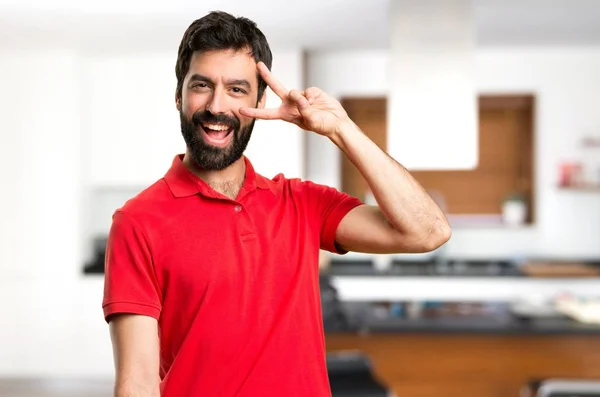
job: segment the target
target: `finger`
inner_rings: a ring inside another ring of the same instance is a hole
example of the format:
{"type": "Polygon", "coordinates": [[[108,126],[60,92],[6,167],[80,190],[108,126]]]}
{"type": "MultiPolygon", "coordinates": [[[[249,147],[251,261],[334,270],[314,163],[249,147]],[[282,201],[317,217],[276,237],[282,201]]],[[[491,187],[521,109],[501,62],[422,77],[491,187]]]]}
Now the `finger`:
{"type": "Polygon", "coordinates": [[[257,66],[259,73],[263,79],[276,95],[282,99],[288,95],[288,91],[280,82],[275,79],[267,67],[263,62],[258,62],[257,66]]]}
{"type": "Polygon", "coordinates": [[[314,98],[310,97],[307,95],[307,91],[301,91],[301,95],[305,97],[308,101],[308,104],[311,105],[313,104],[314,100],[314,98]]]}
{"type": "Polygon", "coordinates": [[[312,104],[316,98],[317,97],[320,95],[321,91],[320,89],[315,87],[311,87],[311,88],[306,89],[305,94],[306,98],[307,98],[309,103],[312,104]]]}
{"type": "Polygon", "coordinates": [[[307,99],[303,94],[303,93],[297,90],[292,90],[289,95],[292,100],[296,103],[299,109],[303,109],[309,107],[310,105],[307,99]]]}
{"type": "Polygon", "coordinates": [[[279,109],[261,109],[249,107],[243,107],[239,109],[239,110],[242,115],[247,117],[266,120],[275,120],[281,118],[280,114],[279,109]]]}

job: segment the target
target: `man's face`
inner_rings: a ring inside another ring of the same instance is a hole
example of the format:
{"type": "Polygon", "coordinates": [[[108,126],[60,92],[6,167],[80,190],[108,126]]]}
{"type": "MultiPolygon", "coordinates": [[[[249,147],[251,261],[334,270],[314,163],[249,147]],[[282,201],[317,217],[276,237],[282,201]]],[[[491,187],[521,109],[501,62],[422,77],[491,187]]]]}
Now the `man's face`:
{"type": "Polygon", "coordinates": [[[198,167],[207,170],[223,170],[241,157],[248,144],[254,124],[254,120],[243,116],[238,112],[241,107],[264,107],[265,94],[257,104],[258,84],[256,62],[247,51],[222,50],[200,53],[196,53],[192,56],[189,69],[182,86],[181,96],[176,102],[180,114],[182,134],[192,158],[198,167]]]}

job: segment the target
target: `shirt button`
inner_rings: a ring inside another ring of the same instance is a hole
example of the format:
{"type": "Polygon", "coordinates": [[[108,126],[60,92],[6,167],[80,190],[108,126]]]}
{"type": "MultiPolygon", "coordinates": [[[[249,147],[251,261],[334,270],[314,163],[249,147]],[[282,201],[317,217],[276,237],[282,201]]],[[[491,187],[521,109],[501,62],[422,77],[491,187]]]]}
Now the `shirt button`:
{"type": "Polygon", "coordinates": [[[234,208],[234,209],[236,212],[240,212],[242,209],[243,208],[239,205],[236,205],[234,208]]]}

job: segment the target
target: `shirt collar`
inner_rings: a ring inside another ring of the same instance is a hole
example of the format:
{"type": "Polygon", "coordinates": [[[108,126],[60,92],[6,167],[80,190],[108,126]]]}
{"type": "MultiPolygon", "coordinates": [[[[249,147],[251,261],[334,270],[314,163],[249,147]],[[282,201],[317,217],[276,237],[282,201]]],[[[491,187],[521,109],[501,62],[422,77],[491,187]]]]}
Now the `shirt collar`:
{"type": "MultiPolygon", "coordinates": [[[[220,195],[205,182],[190,171],[183,163],[184,154],[179,154],[174,157],[170,168],[165,175],[164,178],[168,186],[175,197],[187,197],[198,193],[215,198],[220,195]]],[[[249,159],[243,156],[246,168],[246,174],[242,189],[246,194],[256,189],[270,190],[269,180],[256,172],[249,159]]]]}

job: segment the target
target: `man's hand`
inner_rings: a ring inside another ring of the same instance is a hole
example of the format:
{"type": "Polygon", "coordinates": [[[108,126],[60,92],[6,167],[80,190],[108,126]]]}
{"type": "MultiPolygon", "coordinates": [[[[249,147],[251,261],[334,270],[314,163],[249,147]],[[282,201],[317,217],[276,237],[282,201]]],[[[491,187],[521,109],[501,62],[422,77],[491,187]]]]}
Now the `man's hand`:
{"type": "Polygon", "coordinates": [[[348,119],[348,115],[339,102],[318,88],[312,87],[303,91],[295,90],[288,91],[280,82],[275,79],[264,63],[258,62],[257,68],[261,76],[274,93],[282,100],[280,107],[271,109],[241,108],[240,113],[248,117],[267,120],[282,120],[296,124],[302,129],[314,132],[327,137],[332,137],[341,124],[348,119]]]}

